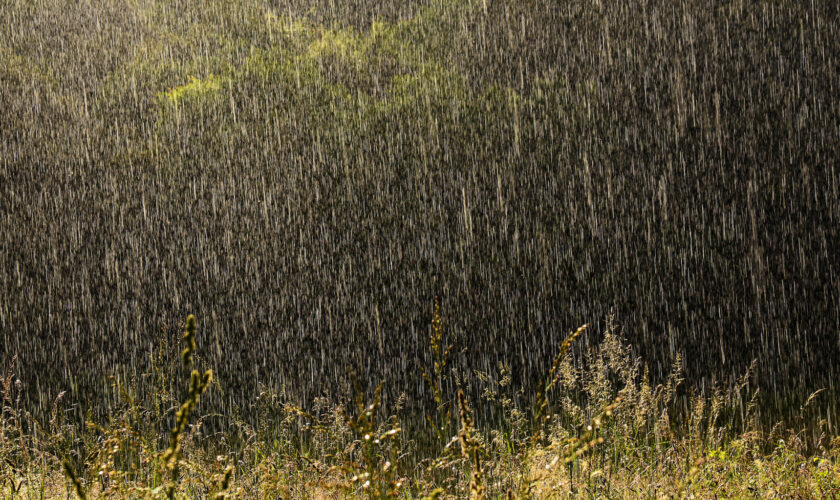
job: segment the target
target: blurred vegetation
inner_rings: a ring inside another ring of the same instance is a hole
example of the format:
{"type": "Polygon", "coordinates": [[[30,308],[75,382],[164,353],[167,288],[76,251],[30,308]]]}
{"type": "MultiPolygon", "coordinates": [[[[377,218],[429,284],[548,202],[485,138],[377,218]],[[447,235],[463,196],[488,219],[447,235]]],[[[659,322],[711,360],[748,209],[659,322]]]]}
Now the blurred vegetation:
{"type": "MultiPolygon", "coordinates": [[[[221,390],[208,392],[200,404],[256,425],[247,409],[264,387],[304,407],[320,396],[337,401],[350,393],[349,365],[371,396],[377,380],[386,379],[381,402],[390,407],[404,392],[416,416],[439,404],[417,366],[429,366],[427,305],[438,294],[446,311],[453,372],[438,391],[464,390],[468,401],[482,394],[476,374],[504,366],[523,403],[533,403],[567,326],[581,319],[599,327],[612,311],[631,345],[645,356],[652,384],[665,383],[674,360],[681,359],[687,383],[679,394],[687,416],[692,389],[710,398],[717,383],[732,385],[756,358],[757,414],[766,427],[781,418],[793,421],[808,394],[827,387],[812,416],[835,430],[840,322],[838,147],[840,143],[838,6],[836,2],[548,1],[358,1],[105,0],[98,2],[0,0],[0,356],[11,360],[24,385],[22,407],[45,420],[57,395],[64,390],[75,420],[110,415],[121,403],[103,373],[122,383],[150,370],[155,348],[152,333],[194,310],[211,336],[202,361],[215,368],[221,390]]],[[[499,411],[476,405],[476,420],[493,420],[499,411]]],[[[814,422],[809,443],[820,434],[814,422]]]]}

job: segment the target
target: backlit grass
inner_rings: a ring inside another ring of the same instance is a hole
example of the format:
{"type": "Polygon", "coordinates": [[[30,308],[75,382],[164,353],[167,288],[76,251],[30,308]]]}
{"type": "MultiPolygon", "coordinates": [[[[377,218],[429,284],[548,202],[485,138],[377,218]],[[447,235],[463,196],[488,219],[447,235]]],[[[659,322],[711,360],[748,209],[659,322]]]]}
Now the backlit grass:
{"type": "MultiPolygon", "coordinates": [[[[61,400],[56,400],[49,425],[42,427],[19,408],[21,386],[9,370],[3,378],[3,410],[0,431],[0,457],[4,464],[3,492],[8,498],[37,498],[68,495],[83,498],[498,498],[579,498],[772,497],[822,498],[840,494],[840,439],[825,434],[812,444],[791,428],[760,432],[755,426],[755,397],[743,407],[749,373],[734,387],[717,389],[712,397],[694,396],[686,414],[676,406],[676,391],[682,383],[680,362],[676,362],[666,384],[653,386],[612,326],[578,369],[571,361],[568,347],[585,331],[585,326],[566,337],[535,408],[520,407],[506,390],[509,382],[505,373],[479,375],[487,384],[480,404],[497,407],[500,415],[493,421],[476,421],[463,390],[454,395],[439,390],[439,414],[427,416],[428,423],[441,426],[431,429],[406,412],[401,401],[391,409],[382,408],[382,384],[367,402],[358,383],[354,399],[342,402],[317,401],[310,413],[266,389],[250,407],[259,423],[254,427],[235,419],[228,434],[205,433],[203,422],[214,416],[200,411],[199,398],[210,386],[211,372],[192,371],[184,380],[184,401],[162,412],[136,399],[130,390],[120,387],[121,404],[103,424],[88,420],[86,429],[61,424],[61,400]],[[438,447],[419,447],[430,440],[438,440],[438,447]]],[[[196,333],[196,320],[187,318],[181,373],[189,372],[203,335],[196,333]]],[[[429,383],[452,375],[441,361],[430,369],[429,383]]],[[[436,307],[431,349],[435,350],[442,328],[436,307]]],[[[164,399],[167,389],[160,387],[149,393],[164,399]]]]}

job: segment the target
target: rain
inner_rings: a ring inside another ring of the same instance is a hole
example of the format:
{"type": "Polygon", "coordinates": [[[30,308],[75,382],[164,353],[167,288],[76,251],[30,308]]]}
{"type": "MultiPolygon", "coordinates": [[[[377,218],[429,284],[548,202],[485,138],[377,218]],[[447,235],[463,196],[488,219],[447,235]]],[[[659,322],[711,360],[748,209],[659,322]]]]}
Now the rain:
{"type": "Polygon", "coordinates": [[[564,338],[582,324],[590,325],[571,350],[578,363],[613,321],[656,384],[665,381],[678,356],[685,367],[681,397],[711,393],[718,384],[735,385],[755,361],[750,388],[759,389],[759,413],[766,424],[792,417],[813,391],[826,389],[814,404],[835,433],[840,352],[840,21],[837,1],[633,1],[294,0],[56,1],[4,0],[0,6],[0,365],[16,359],[13,369],[25,387],[23,406],[44,419],[61,391],[72,419],[104,418],[116,405],[110,379],[140,384],[162,344],[177,355],[184,318],[197,317],[198,364],[213,369],[215,385],[200,401],[210,427],[222,430],[231,414],[253,423],[249,410],[266,387],[306,409],[318,399],[347,402],[356,377],[367,397],[382,383],[383,408],[404,400],[408,419],[418,420],[436,404],[420,370],[434,363],[428,341],[437,299],[453,374],[444,389],[451,398],[462,388],[479,422],[493,418],[493,409],[480,405],[482,385],[475,374],[507,370],[519,404],[530,405],[564,338]]]}

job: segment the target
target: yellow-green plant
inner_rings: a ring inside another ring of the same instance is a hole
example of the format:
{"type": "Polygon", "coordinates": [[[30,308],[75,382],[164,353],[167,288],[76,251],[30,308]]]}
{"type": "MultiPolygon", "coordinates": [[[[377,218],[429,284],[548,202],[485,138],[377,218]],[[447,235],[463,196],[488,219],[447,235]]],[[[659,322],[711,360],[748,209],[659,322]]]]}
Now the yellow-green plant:
{"type": "MultiPolygon", "coordinates": [[[[171,429],[170,444],[162,456],[165,467],[170,473],[170,481],[166,488],[167,498],[174,498],[175,490],[178,480],[178,469],[181,450],[181,440],[187,426],[190,416],[200,397],[210,384],[213,375],[211,370],[207,370],[203,375],[197,370],[192,370],[190,377],[189,395],[176,414],[176,425],[171,429]]],[[[191,314],[187,319],[184,339],[186,346],[182,353],[182,360],[185,370],[190,371],[194,354],[197,348],[195,338],[196,319],[191,314]]]]}
{"type": "Polygon", "coordinates": [[[467,404],[463,390],[459,390],[458,395],[461,429],[459,433],[459,439],[462,455],[466,460],[470,467],[470,472],[469,495],[471,500],[480,500],[486,497],[486,488],[483,475],[481,454],[485,451],[480,441],[476,439],[475,434],[476,433],[471,412],[467,404]]]}
{"type": "Polygon", "coordinates": [[[80,480],[73,469],[69,462],[65,460],[62,463],[65,473],[73,486],[75,492],[78,498],[82,500],[86,500],[87,496],[84,490],[80,480]]]}
{"type": "Polygon", "coordinates": [[[207,78],[201,79],[191,75],[188,82],[164,92],[158,94],[159,98],[172,104],[178,104],[188,98],[196,98],[205,95],[211,95],[220,90],[223,82],[221,78],[210,74],[207,78]]]}
{"type": "Polygon", "coordinates": [[[420,370],[422,375],[434,398],[436,411],[435,415],[426,414],[426,420],[434,430],[440,442],[448,438],[451,433],[452,415],[450,405],[445,400],[443,389],[444,383],[447,377],[447,365],[453,344],[446,345],[443,339],[443,329],[440,311],[439,299],[435,297],[433,316],[429,341],[432,353],[433,369],[431,373],[421,365],[420,370]]]}
{"type": "Polygon", "coordinates": [[[558,379],[560,374],[559,369],[563,359],[569,351],[574,341],[588,328],[588,324],[584,324],[565,338],[561,345],[543,386],[537,396],[537,405],[534,420],[536,428],[532,436],[532,442],[535,443],[543,436],[544,426],[550,417],[548,393],[554,386],[558,379]]]}
{"type": "Polygon", "coordinates": [[[376,387],[372,403],[365,405],[361,386],[353,375],[356,394],[356,416],[346,416],[348,427],[355,433],[360,450],[360,460],[346,462],[342,467],[351,477],[350,484],[353,489],[371,498],[396,498],[403,486],[404,480],[398,477],[399,441],[402,429],[398,420],[394,416],[384,428],[377,423],[377,413],[381,405],[382,382],[376,387]]]}
{"type": "Polygon", "coordinates": [[[234,469],[233,465],[228,465],[220,475],[217,487],[217,491],[213,497],[216,500],[221,500],[229,498],[229,491],[233,475],[234,469]]]}

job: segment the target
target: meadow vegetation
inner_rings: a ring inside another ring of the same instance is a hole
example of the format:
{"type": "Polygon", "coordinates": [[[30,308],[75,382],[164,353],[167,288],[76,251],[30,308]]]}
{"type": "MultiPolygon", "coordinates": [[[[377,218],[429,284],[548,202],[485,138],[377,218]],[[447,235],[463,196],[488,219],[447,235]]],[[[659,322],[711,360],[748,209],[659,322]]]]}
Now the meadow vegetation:
{"type": "MultiPolygon", "coordinates": [[[[747,393],[750,372],[733,387],[718,387],[710,397],[693,394],[686,414],[678,405],[677,392],[683,382],[681,361],[677,358],[665,384],[651,386],[647,368],[631,352],[612,323],[578,366],[571,358],[570,347],[587,329],[587,324],[566,336],[532,407],[524,407],[510,389],[510,375],[503,366],[497,373],[476,374],[485,385],[481,400],[473,402],[495,408],[500,416],[491,422],[477,423],[463,389],[454,394],[440,390],[439,381],[453,375],[445,366],[449,350],[441,352],[441,319],[436,307],[429,341],[439,360],[424,373],[439,402],[426,417],[429,427],[413,427],[400,400],[391,408],[382,408],[382,383],[367,402],[357,382],[353,399],[336,405],[322,398],[309,412],[265,389],[249,409],[256,420],[254,427],[236,417],[227,433],[210,433],[204,423],[215,415],[200,411],[200,397],[211,388],[212,372],[192,369],[197,358],[196,321],[191,315],[185,325],[183,353],[164,353],[153,362],[148,399],[138,398],[137,387],[113,382],[120,402],[106,422],[87,421],[85,429],[64,422],[61,396],[54,401],[49,422],[42,426],[20,407],[20,383],[9,370],[2,379],[3,408],[0,423],[0,458],[4,464],[1,493],[8,498],[76,497],[81,498],[591,498],[823,498],[840,495],[840,439],[824,433],[815,441],[808,441],[804,428],[798,432],[778,426],[762,432],[755,417],[756,397],[747,393]],[[182,389],[159,374],[174,373],[182,389]]],[[[803,416],[816,395],[812,395],[799,412],[803,416]]]]}

